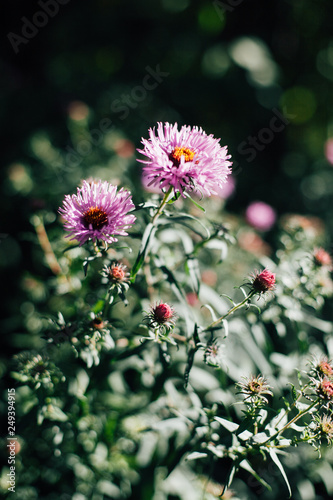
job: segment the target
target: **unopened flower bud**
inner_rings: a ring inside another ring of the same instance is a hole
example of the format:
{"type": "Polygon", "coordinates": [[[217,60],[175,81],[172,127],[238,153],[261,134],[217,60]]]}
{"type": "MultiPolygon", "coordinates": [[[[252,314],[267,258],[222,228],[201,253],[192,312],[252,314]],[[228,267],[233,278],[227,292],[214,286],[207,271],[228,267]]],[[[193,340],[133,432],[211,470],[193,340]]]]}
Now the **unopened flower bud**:
{"type": "Polygon", "coordinates": [[[275,277],[276,275],[267,269],[264,269],[260,274],[257,270],[253,277],[252,286],[252,290],[259,294],[274,290],[276,281],[275,277]]]}

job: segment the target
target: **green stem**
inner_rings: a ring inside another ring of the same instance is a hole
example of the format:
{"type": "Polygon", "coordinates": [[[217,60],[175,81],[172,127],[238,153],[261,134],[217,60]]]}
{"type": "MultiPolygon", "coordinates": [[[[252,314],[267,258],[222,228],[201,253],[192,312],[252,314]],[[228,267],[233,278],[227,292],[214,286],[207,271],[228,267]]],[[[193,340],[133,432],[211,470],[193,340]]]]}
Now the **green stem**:
{"type": "Polygon", "coordinates": [[[239,308],[243,307],[256,292],[253,289],[249,294],[244,300],[239,303],[235,305],[225,314],[207,326],[203,331],[208,331],[212,328],[216,326],[222,321],[239,308]]]}
{"type": "Polygon", "coordinates": [[[135,278],[138,272],[141,268],[145,260],[148,253],[150,239],[155,230],[154,227],[160,215],[161,215],[166,204],[168,202],[173,189],[171,185],[167,192],[166,192],[160,205],[152,219],[150,225],[148,224],[146,230],[150,227],[150,232],[148,236],[143,249],[141,248],[138,255],[135,263],[132,269],[131,278],[133,283],[135,280],[135,278]]]}
{"type": "Polygon", "coordinates": [[[162,213],[165,206],[168,201],[169,197],[172,192],[173,188],[174,187],[170,186],[169,190],[166,192],[160,206],[151,221],[152,225],[156,225],[155,224],[158,218],[162,213]]]}
{"type": "Polygon", "coordinates": [[[309,383],[308,383],[301,389],[301,393],[288,409],[286,409],[285,413],[282,413],[280,418],[279,419],[276,423],[276,427],[280,423],[283,418],[291,412],[303,395],[304,392],[307,387],[308,387],[309,383]]]}
{"type": "Polygon", "coordinates": [[[106,294],[104,306],[103,311],[103,317],[107,319],[108,311],[109,313],[109,308],[111,304],[110,305],[110,300],[112,293],[112,292],[108,290],[107,294],[106,294]]]}
{"type": "Polygon", "coordinates": [[[310,411],[313,407],[317,405],[320,400],[319,396],[309,407],[303,410],[297,414],[294,418],[278,431],[273,435],[266,440],[265,442],[261,443],[261,446],[275,439],[278,435],[282,433],[300,418],[310,411]]]}

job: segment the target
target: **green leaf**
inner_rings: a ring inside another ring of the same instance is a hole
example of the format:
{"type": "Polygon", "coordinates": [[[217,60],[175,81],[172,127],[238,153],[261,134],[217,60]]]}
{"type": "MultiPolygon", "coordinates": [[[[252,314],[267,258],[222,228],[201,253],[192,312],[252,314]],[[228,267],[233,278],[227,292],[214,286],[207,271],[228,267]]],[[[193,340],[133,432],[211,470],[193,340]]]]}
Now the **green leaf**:
{"type": "Polygon", "coordinates": [[[232,433],[238,430],[239,429],[239,425],[235,423],[228,420],[224,419],[220,417],[215,416],[214,419],[218,422],[226,429],[230,432],[232,433]]]}
{"type": "Polygon", "coordinates": [[[156,231],[156,227],[151,223],[149,223],[146,228],[144,232],[141,244],[137,258],[135,262],[131,271],[131,277],[134,278],[141,267],[149,251],[151,244],[152,238],[156,231]]]}
{"type": "Polygon", "coordinates": [[[189,375],[193,365],[195,353],[196,353],[199,347],[198,344],[200,341],[198,333],[198,324],[194,324],[193,338],[195,342],[195,346],[194,347],[189,349],[187,363],[184,375],[184,384],[185,388],[187,387],[189,379],[189,375]]]}
{"type": "Polygon", "coordinates": [[[167,200],[167,204],[172,204],[180,198],[181,194],[180,192],[176,192],[174,196],[168,201],[167,200]]]}
{"type": "Polygon", "coordinates": [[[215,239],[211,239],[210,241],[205,244],[205,248],[207,248],[220,251],[220,254],[219,263],[225,260],[227,256],[228,252],[228,247],[225,241],[223,241],[215,239]]]}
{"type": "Polygon", "coordinates": [[[103,309],[104,305],[104,300],[100,300],[98,301],[97,301],[92,310],[95,314],[96,314],[100,313],[103,309]]]}
{"type": "Polygon", "coordinates": [[[217,319],[217,317],[214,310],[213,309],[209,304],[204,304],[200,307],[202,308],[206,308],[210,311],[212,318],[212,319],[214,323],[217,319]]]}
{"type": "Polygon", "coordinates": [[[208,456],[207,453],[197,452],[191,452],[186,458],[186,460],[191,461],[189,460],[194,460],[206,457],[208,456]]]}
{"type": "Polygon", "coordinates": [[[225,492],[230,486],[231,485],[235,474],[238,467],[238,462],[236,462],[231,468],[227,477],[227,479],[220,496],[220,498],[222,498],[225,492]]]}
{"type": "Polygon", "coordinates": [[[298,396],[297,395],[297,391],[295,387],[292,383],[288,384],[291,386],[291,392],[294,403],[296,401],[298,396]]]}
{"type": "Polygon", "coordinates": [[[223,319],[222,322],[224,327],[225,333],[224,339],[225,338],[227,338],[229,333],[229,325],[227,320],[225,319],[223,319]]]}
{"type": "Polygon", "coordinates": [[[284,469],[282,464],[279,459],[274,449],[273,448],[269,448],[268,451],[273,462],[276,464],[280,471],[282,476],[284,479],[288,489],[289,493],[289,498],[291,498],[292,494],[290,485],[284,469]]]}
{"type": "Polygon", "coordinates": [[[263,479],[259,476],[257,472],[255,471],[247,460],[243,460],[239,465],[240,467],[248,472],[255,477],[255,478],[259,483],[265,487],[270,491],[272,491],[272,489],[270,485],[263,479]]]}
{"type": "Polygon", "coordinates": [[[188,258],[185,264],[185,269],[188,273],[191,279],[192,284],[194,292],[198,294],[200,289],[200,274],[199,263],[197,259],[188,258]]]}
{"type": "Polygon", "coordinates": [[[184,192],[184,195],[189,199],[190,199],[193,204],[199,209],[205,213],[206,211],[204,207],[203,207],[198,203],[186,192],[184,192]]]}
{"type": "Polygon", "coordinates": [[[203,239],[209,239],[210,235],[210,232],[206,226],[196,217],[186,213],[181,212],[176,216],[172,216],[172,215],[167,218],[158,220],[161,224],[164,223],[165,225],[170,224],[178,223],[186,227],[187,227],[197,234],[203,239]],[[205,230],[206,235],[204,235],[194,227],[185,221],[188,219],[195,221],[205,230]]]}

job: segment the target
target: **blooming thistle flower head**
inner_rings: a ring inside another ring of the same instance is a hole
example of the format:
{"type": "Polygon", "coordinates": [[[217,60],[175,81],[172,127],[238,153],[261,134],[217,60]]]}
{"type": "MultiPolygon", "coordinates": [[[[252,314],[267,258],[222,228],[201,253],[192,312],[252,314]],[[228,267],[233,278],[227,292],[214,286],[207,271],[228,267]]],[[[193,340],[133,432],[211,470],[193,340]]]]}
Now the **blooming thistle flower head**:
{"type": "Polygon", "coordinates": [[[92,239],[93,241],[102,240],[108,243],[112,243],[118,241],[116,236],[120,235],[122,236],[127,235],[126,231],[134,222],[136,217],[129,213],[134,207],[130,193],[122,188],[117,193],[117,187],[110,184],[106,181],[99,180],[98,182],[91,182],[83,181],[82,187],[77,187],[77,195],[66,195],[62,206],[59,211],[65,221],[64,229],[70,233],[67,237],[78,240],[80,245],[84,244],[87,240],[92,239]]]}
{"type": "Polygon", "coordinates": [[[274,290],[276,281],[275,277],[276,275],[267,269],[265,269],[259,273],[258,270],[252,275],[253,279],[251,283],[252,289],[256,293],[260,294],[274,290]]]}
{"type": "Polygon", "coordinates": [[[248,378],[244,377],[244,382],[242,383],[240,382],[235,385],[240,389],[238,393],[245,395],[245,401],[250,400],[251,403],[262,402],[268,403],[268,399],[264,395],[273,395],[271,388],[268,384],[266,379],[262,375],[254,376],[252,375],[248,378]]]}
{"type": "Polygon", "coordinates": [[[262,231],[268,231],[274,224],[276,220],[276,213],[274,209],[269,205],[261,201],[255,201],[247,207],[245,216],[248,223],[255,228],[262,231]]]}
{"type": "Polygon", "coordinates": [[[327,267],[331,269],[332,267],[332,259],[330,255],[327,251],[320,247],[320,248],[315,249],[314,253],[313,254],[314,263],[318,266],[323,266],[327,267]]]}
{"type": "Polygon", "coordinates": [[[151,306],[151,308],[145,319],[148,321],[149,326],[154,327],[162,327],[168,330],[173,328],[175,323],[175,318],[174,309],[170,305],[166,303],[160,302],[161,303],[154,305],[156,306],[151,306]]]}
{"type": "Polygon", "coordinates": [[[216,195],[226,182],[231,170],[232,162],[228,161],[231,157],[228,153],[226,146],[221,147],[218,139],[206,134],[202,129],[197,127],[183,126],[178,131],[178,124],[159,123],[157,129],[157,135],[154,127],[149,130],[149,139],[142,139],[143,149],[138,151],[149,159],[137,160],[145,164],[142,172],[147,179],[147,186],[160,187],[160,189],[173,187],[174,192],[179,192],[184,196],[183,192],[197,191],[207,196],[216,195]]]}

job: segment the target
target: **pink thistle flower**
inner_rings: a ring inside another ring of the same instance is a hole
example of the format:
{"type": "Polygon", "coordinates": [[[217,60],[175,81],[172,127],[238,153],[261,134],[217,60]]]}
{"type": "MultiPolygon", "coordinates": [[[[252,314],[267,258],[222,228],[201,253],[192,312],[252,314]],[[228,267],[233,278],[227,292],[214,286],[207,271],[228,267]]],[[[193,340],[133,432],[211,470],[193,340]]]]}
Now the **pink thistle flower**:
{"type": "Polygon", "coordinates": [[[228,161],[231,157],[227,152],[227,146],[221,147],[218,139],[214,139],[213,135],[208,135],[199,127],[182,126],[179,131],[177,123],[173,124],[158,122],[157,135],[154,128],[149,129],[150,139],[141,139],[145,149],[137,150],[147,157],[147,160],[137,160],[146,165],[143,169],[143,173],[147,180],[147,186],[159,187],[160,189],[173,187],[175,192],[180,192],[185,198],[184,191],[197,191],[207,196],[216,195],[226,182],[231,169],[232,162],[228,161]]]}
{"type": "Polygon", "coordinates": [[[325,399],[329,401],[333,398],[333,381],[329,380],[328,378],[324,378],[319,384],[317,388],[317,391],[318,395],[325,399]]]}
{"type": "Polygon", "coordinates": [[[269,205],[263,202],[259,201],[255,201],[247,207],[245,216],[248,223],[253,227],[259,230],[264,231],[268,231],[274,224],[276,220],[276,213],[274,209],[269,205]]]}
{"type": "Polygon", "coordinates": [[[122,188],[117,193],[117,187],[110,184],[106,181],[99,181],[93,184],[83,180],[82,187],[77,187],[77,195],[66,195],[62,207],[58,209],[65,221],[64,229],[70,233],[67,237],[72,236],[71,240],[76,239],[82,245],[91,238],[93,241],[102,240],[108,243],[118,242],[117,235],[126,236],[127,234],[126,230],[135,222],[136,216],[127,213],[135,208],[130,193],[122,188]]]}
{"type": "Polygon", "coordinates": [[[333,368],[329,360],[328,362],[327,358],[325,358],[318,362],[318,363],[316,367],[316,370],[320,376],[324,376],[331,377],[333,376],[333,368]]]}
{"type": "Polygon", "coordinates": [[[267,269],[264,269],[260,274],[257,270],[253,276],[253,280],[251,284],[252,286],[252,290],[259,294],[274,290],[276,281],[275,277],[276,275],[267,269]]]}

